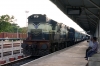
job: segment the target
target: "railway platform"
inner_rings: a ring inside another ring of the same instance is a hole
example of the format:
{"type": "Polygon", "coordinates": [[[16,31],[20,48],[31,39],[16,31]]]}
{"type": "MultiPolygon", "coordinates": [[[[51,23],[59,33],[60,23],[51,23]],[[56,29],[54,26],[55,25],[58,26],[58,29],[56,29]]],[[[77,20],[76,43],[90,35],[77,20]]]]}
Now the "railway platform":
{"type": "Polygon", "coordinates": [[[87,60],[86,61],[84,57],[85,55],[85,51],[88,46],[88,43],[86,41],[82,41],[84,42],[81,42],[75,45],[64,49],[53,53],[42,57],[38,59],[34,60],[23,65],[20,66],[86,66],[86,65],[88,61],[87,60]]]}

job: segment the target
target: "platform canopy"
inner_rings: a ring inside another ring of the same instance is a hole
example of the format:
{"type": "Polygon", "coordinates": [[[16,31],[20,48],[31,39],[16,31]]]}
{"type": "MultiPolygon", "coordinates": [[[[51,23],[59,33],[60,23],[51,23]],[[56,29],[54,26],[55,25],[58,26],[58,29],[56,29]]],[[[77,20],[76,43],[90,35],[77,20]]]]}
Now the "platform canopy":
{"type": "Polygon", "coordinates": [[[99,8],[100,4],[100,0],[49,0],[52,2],[63,12],[70,18],[74,21],[82,28],[87,32],[91,32],[89,33],[94,34],[96,30],[96,28],[100,18],[100,6],[99,8]]]}

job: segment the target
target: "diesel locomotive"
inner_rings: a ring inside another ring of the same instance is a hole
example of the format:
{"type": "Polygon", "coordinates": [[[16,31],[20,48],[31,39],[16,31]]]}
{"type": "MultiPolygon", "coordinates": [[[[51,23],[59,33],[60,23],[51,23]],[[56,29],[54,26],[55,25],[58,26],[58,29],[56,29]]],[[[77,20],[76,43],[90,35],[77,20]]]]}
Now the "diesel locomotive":
{"type": "Polygon", "coordinates": [[[48,18],[44,13],[44,15],[40,14],[34,14],[28,17],[28,33],[27,31],[28,35],[27,38],[24,40],[23,41],[22,46],[24,55],[40,56],[43,56],[48,54],[62,49],[73,45],[78,42],[83,41],[81,40],[85,40],[86,35],[81,33],[77,31],[73,28],[72,27],[68,27],[68,26],[62,23],[58,23],[58,22],[48,18]]]}

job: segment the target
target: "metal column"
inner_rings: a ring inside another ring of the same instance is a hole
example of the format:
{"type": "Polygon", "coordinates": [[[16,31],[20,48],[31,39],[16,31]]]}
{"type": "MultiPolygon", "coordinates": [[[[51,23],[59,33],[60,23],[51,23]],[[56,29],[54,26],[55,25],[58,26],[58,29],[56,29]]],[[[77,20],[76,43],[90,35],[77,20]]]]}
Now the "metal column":
{"type": "Polygon", "coordinates": [[[100,43],[100,21],[99,19],[98,23],[95,34],[93,35],[98,38],[98,42],[100,43]]]}
{"type": "MultiPolygon", "coordinates": [[[[99,19],[98,27],[98,41],[100,44],[100,19],[99,19]]],[[[100,10],[99,8],[99,13],[98,11],[99,17],[100,18],[100,10]]]]}
{"type": "Polygon", "coordinates": [[[97,24],[96,30],[94,36],[97,37],[98,37],[98,26],[97,24]]]}
{"type": "Polygon", "coordinates": [[[98,41],[100,44],[100,21],[99,19],[98,30],[98,41]]]}

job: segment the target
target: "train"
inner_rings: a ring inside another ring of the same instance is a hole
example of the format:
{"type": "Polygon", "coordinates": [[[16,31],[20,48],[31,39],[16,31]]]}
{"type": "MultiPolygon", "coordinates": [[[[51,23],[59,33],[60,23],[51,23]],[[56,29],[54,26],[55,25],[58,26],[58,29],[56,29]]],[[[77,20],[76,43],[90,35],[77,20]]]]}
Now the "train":
{"type": "Polygon", "coordinates": [[[0,35],[0,39],[8,38],[12,38],[17,39],[15,38],[26,39],[27,37],[27,33],[13,33],[5,32],[1,32],[0,35]]]}
{"type": "Polygon", "coordinates": [[[22,45],[21,45],[23,49],[23,54],[27,56],[27,55],[38,56],[42,56],[52,53],[56,51],[58,51],[65,48],[73,45],[77,43],[78,42],[85,40],[86,40],[86,36],[87,38],[86,34],[84,34],[78,31],[71,27],[69,27],[66,25],[62,23],[60,23],[54,20],[49,18],[44,14],[45,15],[41,14],[33,14],[29,16],[28,19],[28,29],[27,34],[28,32],[28,37],[24,40],[23,41],[22,45]]]}

